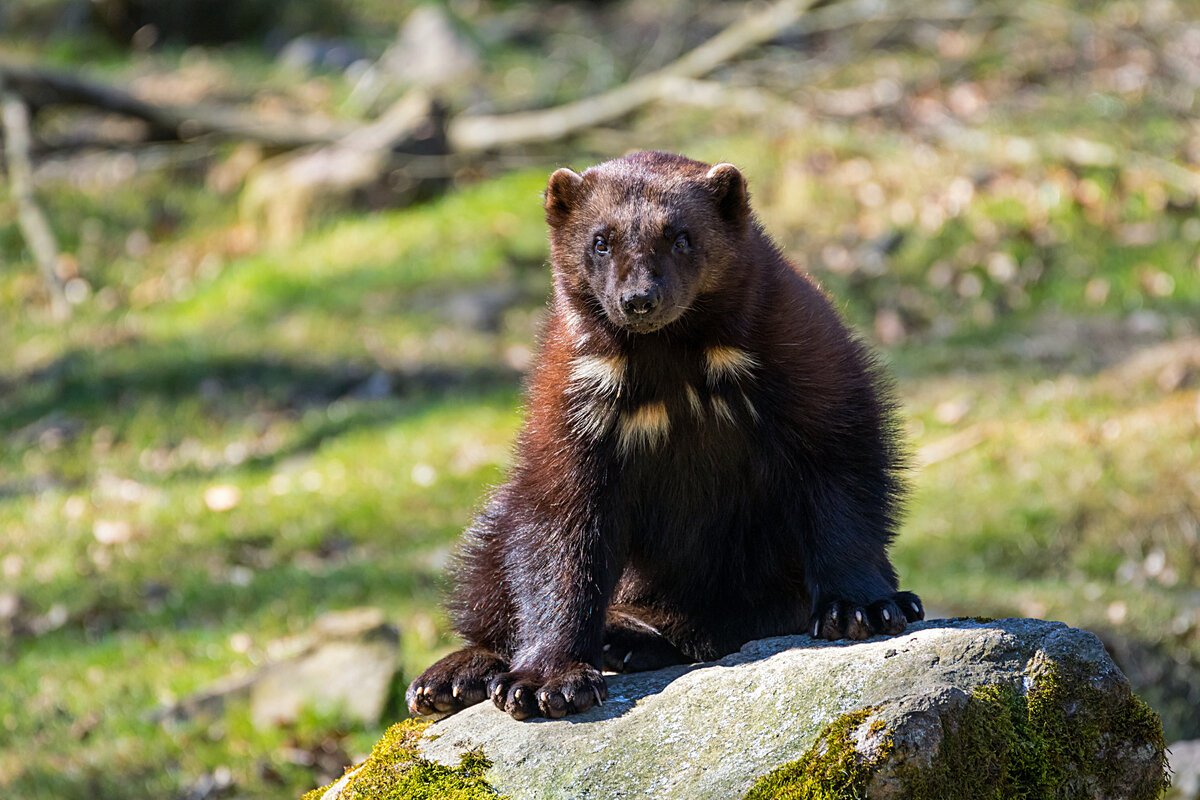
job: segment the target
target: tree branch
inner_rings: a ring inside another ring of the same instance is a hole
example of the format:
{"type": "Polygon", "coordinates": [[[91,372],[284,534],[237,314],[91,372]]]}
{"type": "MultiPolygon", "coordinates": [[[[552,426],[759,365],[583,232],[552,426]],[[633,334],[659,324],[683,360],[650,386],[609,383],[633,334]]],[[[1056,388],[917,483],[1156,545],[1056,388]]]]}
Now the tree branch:
{"type": "Polygon", "coordinates": [[[799,20],[818,0],[780,0],[762,11],[730,26],[696,48],[662,68],[604,93],[545,110],[496,115],[460,116],[449,121],[447,135],[451,150],[455,152],[481,152],[499,147],[558,140],[580,131],[616,120],[663,96],[664,88],[679,80],[700,78],[750,49],[775,39],[799,20]]]}
{"type": "Polygon", "coordinates": [[[242,194],[241,212],[244,217],[265,219],[269,237],[277,241],[286,241],[302,231],[307,213],[318,197],[326,199],[359,191],[385,180],[390,172],[410,158],[422,155],[444,155],[446,150],[443,112],[425,93],[412,92],[396,103],[377,120],[356,130],[332,144],[281,155],[264,163],[250,175],[242,194]]]}
{"type": "Polygon", "coordinates": [[[59,251],[52,230],[35,198],[30,157],[30,128],[29,111],[22,99],[7,89],[4,82],[0,78],[0,120],[4,132],[5,152],[11,191],[18,210],[18,223],[26,243],[42,274],[49,294],[52,316],[60,320],[70,316],[70,306],[66,298],[63,284],[58,275],[59,251]]]}
{"type": "Polygon", "coordinates": [[[95,108],[140,120],[147,124],[151,139],[185,140],[207,135],[257,142],[282,149],[335,142],[354,130],[359,126],[311,116],[296,116],[283,120],[268,120],[256,113],[239,109],[210,106],[167,106],[147,102],[127,92],[106,85],[43,69],[0,61],[0,79],[32,109],[55,106],[81,106],[95,108]]]}

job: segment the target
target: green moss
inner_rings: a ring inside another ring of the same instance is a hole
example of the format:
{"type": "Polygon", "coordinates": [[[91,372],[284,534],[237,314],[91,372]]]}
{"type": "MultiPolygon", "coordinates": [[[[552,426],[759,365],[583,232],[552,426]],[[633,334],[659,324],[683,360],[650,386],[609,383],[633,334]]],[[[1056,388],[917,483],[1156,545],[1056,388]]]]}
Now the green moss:
{"type": "MultiPolygon", "coordinates": [[[[1027,694],[1011,683],[977,687],[960,713],[943,720],[943,742],[929,763],[898,762],[886,776],[903,788],[899,795],[912,800],[954,800],[965,797],[993,800],[1078,799],[1113,796],[1152,800],[1166,788],[1165,747],[1160,720],[1152,709],[1126,689],[1100,689],[1090,683],[1084,670],[1049,662],[1039,669],[1027,694]],[[1149,747],[1148,760],[1160,768],[1138,769],[1135,763],[1147,761],[1147,754],[1136,751],[1149,747]]],[[[867,730],[870,735],[887,737],[869,758],[856,750],[852,734],[876,709],[867,709],[842,715],[823,730],[816,743],[802,758],[776,769],[753,785],[746,800],[847,800],[864,797],[872,777],[886,763],[895,745],[878,717],[867,730]]]]}
{"type": "MultiPolygon", "coordinates": [[[[392,726],[374,747],[370,756],[356,771],[339,796],[339,800],[483,800],[504,800],[487,782],[484,776],[491,764],[481,751],[474,750],[461,754],[459,766],[452,768],[421,757],[416,746],[430,722],[409,719],[392,726]]],[[[308,792],[302,800],[319,800],[329,787],[325,787],[308,792]]]]}
{"type": "Polygon", "coordinates": [[[1010,685],[992,685],[975,688],[959,719],[944,721],[944,740],[931,764],[921,766],[903,765],[899,770],[902,783],[911,791],[913,797],[926,798],[972,797],[977,798],[1032,798],[1053,797],[1045,778],[1044,741],[1032,732],[1028,717],[1026,698],[1010,685]]]}
{"type": "Polygon", "coordinates": [[[1043,785],[1056,797],[1113,796],[1119,792],[1133,798],[1156,798],[1166,786],[1166,750],[1159,718],[1142,700],[1122,686],[1117,695],[1092,686],[1083,670],[1051,664],[1038,675],[1024,702],[1030,740],[1040,745],[1043,785]],[[1153,759],[1162,767],[1132,785],[1128,767],[1129,749],[1147,746],[1153,748],[1153,759]]]}
{"type": "MultiPolygon", "coordinates": [[[[746,796],[746,800],[835,800],[865,797],[866,786],[875,769],[885,761],[891,750],[890,737],[884,739],[871,755],[865,755],[857,751],[853,734],[876,709],[868,708],[841,715],[823,729],[814,745],[800,759],[781,766],[755,782],[746,796]]],[[[868,734],[874,736],[882,733],[882,720],[874,720],[868,728],[868,734]]]]}

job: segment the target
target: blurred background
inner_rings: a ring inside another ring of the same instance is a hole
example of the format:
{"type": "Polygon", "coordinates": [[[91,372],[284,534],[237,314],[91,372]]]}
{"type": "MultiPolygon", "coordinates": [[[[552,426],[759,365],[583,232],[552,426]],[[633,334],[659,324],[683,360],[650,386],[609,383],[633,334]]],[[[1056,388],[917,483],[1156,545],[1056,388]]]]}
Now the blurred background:
{"type": "Polygon", "coordinates": [[[337,775],[401,715],[404,682],[455,644],[438,604],[448,553],[486,490],[503,478],[549,285],[540,193],[553,167],[583,167],[635,148],[661,148],[743,167],[762,221],[798,264],[814,273],[895,371],[917,463],[911,512],[894,554],[903,577],[939,615],[1051,617],[1096,631],[1164,722],[1169,741],[1200,739],[1200,85],[1200,2],[1001,2],[927,0],[507,2],[496,0],[2,0],[0,18],[4,167],[0,195],[0,794],[23,798],[292,797],[337,775]]]}

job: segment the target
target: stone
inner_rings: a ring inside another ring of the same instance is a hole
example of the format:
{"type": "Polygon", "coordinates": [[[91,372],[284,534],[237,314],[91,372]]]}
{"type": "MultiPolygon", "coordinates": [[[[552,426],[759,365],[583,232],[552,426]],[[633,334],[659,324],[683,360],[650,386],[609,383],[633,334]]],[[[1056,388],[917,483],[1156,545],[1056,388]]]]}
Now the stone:
{"type": "Polygon", "coordinates": [[[897,637],[834,644],[799,635],[758,641],[719,661],[609,678],[609,699],[603,706],[567,719],[517,722],[486,702],[425,727],[408,720],[390,730],[370,758],[335,784],[310,796],[338,800],[373,796],[408,797],[414,780],[472,780],[470,791],[455,784],[462,797],[504,796],[516,800],[563,798],[733,798],[808,797],[817,785],[823,797],[905,798],[990,796],[994,787],[1018,786],[1026,796],[1156,798],[1164,783],[1164,746],[1158,717],[1130,692],[1129,684],[1093,634],[1057,623],[1022,619],[979,621],[958,619],[922,622],[897,637]]]}
{"type": "Polygon", "coordinates": [[[159,721],[180,721],[199,716],[214,716],[222,714],[231,700],[249,700],[253,722],[259,729],[294,723],[305,709],[339,714],[344,720],[377,725],[383,713],[399,663],[399,632],[377,608],[360,608],[323,614],[302,634],[273,642],[267,646],[268,663],[253,672],[225,678],[180,701],[157,711],[153,716],[159,721]]]}
{"type": "Polygon", "coordinates": [[[306,708],[327,713],[337,712],[343,719],[375,725],[381,718],[397,666],[398,640],[387,633],[369,638],[325,641],[301,657],[281,662],[264,671],[252,687],[250,697],[252,719],[256,727],[265,728],[294,723],[306,708]]]}

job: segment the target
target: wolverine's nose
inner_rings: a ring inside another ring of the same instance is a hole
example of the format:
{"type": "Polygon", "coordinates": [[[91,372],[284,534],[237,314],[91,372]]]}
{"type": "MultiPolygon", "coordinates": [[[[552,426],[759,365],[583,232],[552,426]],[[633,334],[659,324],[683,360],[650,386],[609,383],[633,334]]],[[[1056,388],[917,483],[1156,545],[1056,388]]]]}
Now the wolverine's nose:
{"type": "Polygon", "coordinates": [[[652,285],[644,289],[626,293],[622,295],[622,308],[627,315],[644,315],[653,311],[658,308],[662,301],[662,295],[660,289],[656,286],[652,285]]]}

